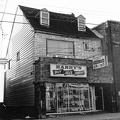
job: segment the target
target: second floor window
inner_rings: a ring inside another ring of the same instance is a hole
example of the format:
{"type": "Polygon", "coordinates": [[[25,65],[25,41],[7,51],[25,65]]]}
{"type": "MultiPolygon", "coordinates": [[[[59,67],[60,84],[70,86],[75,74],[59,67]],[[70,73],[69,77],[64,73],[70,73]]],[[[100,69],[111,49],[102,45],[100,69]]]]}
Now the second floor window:
{"type": "Polygon", "coordinates": [[[93,51],[94,49],[94,47],[93,43],[90,43],[84,42],[84,50],[89,51],[93,51]]]}
{"type": "Polygon", "coordinates": [[[20,52],[17,52],[17,61],[21,60],[20,59],[20,52]]]}
{"type": "Polygon", "coordinates": [[[54,56],[54,55],[63,56],[74,56],[73,47],[74,47],[73,42],[62,41],[56,40],[47,40],[47,55],[54,56]]]}
{"type": "Polygon", "coordinates": [[[12,65],[12,60],[9,60],[8,65],[8,69],[10,69],[12,65]]]}

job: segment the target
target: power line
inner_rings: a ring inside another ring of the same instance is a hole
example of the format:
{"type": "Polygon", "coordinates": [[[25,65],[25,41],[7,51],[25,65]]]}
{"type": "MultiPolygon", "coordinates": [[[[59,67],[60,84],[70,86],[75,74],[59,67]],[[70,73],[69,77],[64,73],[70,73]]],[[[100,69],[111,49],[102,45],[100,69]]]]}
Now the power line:
{"type": "Polygon", "coordinates": [[[11,30],[9,39],[8,44],[6,55],[7,55],[7,54],[9,50],[10,41],[11,39],[14,26],[14,23],[16,16],[18,8],[19,7],[17,7],[14,18],[11,30]]]}
{"type": "MultiPolygon", "coordinates": [[[[4,13],[5,16],[5,14],[8,15],[12,15],[21,16],[21,17],[25,15],[16,14],[10,13],[5,12],[0,12],[2,15],[4,13]]],[[[27,17],[32,18],[41,18],[39,17],[31,16],[27,15],[27,17]]],[[[52,19],[50,20],[61,21],[66,21],[66,20],[56,19],[52,19]]],[[[0,22],[1,22],[14,23],[11,21],[5,21],[1,20],[0,22]]],[[[98,25],[100,24],[92,23],[87,23],[85,24],[94,25],[98,25]]],[[[17,23],[21,23],[22,25],[22,23],[23,22],[14,22],[17,23]]],[[[23,24],[29,24],[27,23],[23,23],[23,24]]],[[[68,22],[72,22],[70,21],[68,21],[67,19],[68,22]]],[[[70,14],[69,13],[69,15],[70,15],[70,14]]],[[[76,18],[76,17],[75,16],[75,18],[76,18]]]]}
{"type": "MultiPolygon", "coordinates": [[[[5,14],[12,15],[21,16],[21,17],[25,15],[16,14],[10,13],[4,13],[5,14]]],[[[51,19],[49,20],[62,21],[66,21],[66,20],[56,19],[51,19]]],[[[0,22],[1,22],[14,23],[11,21],[5,21],[1,20],[0,22]]],[[[94,25],[98,25],[100,24],[91,23],[87,23],[85,24],[94,25]]],[[[31,16],[27,16],[27,17],[32,18],[41,18],[39,17],[31,16]]],[[[23,24],[27,24],[29,23],[17,22],[13,22],[16,23],[23,24]]],[[[68,22],[72,22],[70,21],[68,21],[67,19],[68,22]]],[[[1,13],[2,13],[4,12],[0,12],[1,13]]]]}
{"type": "MultiPolygon", "coordinates": [[[[82,14],[95,15],[99,15],[100,17],[100,14],[96,13],[91,13],[93,14],[89,13],[82,13],[82,14]]],[[[16,15],[12,13],[8,13],[6,12],[0,11],[0,13],[4,14],[3,13],[5,14],[14,15],[16,15]]],[[[109,15],[105,14],[104,15],[104,11],[101,15],[102,16],[107,16],[105,15],[110,16],[111,16],[111,13],[109,15]]],[[[120,13],[115,13],[117,14],[113,13],[112,15],[115,16],[116,15],[120,15],[120,13]]],[[[66,14],[66,13],[70,14],[70,11],[69,13],[65,11],[64,13],[66,14]]],[[[77,14],[81,14],[79,13],[74,13],[77,14]]],[[[23,16],[21,15],[20,15],[18,16],[23,16]]],[[[61,12],[63,12],[62,10],[61,12]]],[[[17,15],[18,15],[18,14],[17,13],[17,15]]]]}
{"type": "MultiPolygon", "coordinates": [[[[0,22],[13,23],[24,24],[28,24],[30,23],[19,22],[7,21],[0,21],[0,22]]],[[[91,23],[87,23],[85,24],[94,25],[98,25],[100,24],[91,23]]],[[[66,20],[61,20],[64,21],[66,20]]]]}
{"type": "MultiPolygon", "coordinates": [[[[5,35],[2,27],[2,23],[6,9],[8,1],[9,0],[6,0],[4,11],[2,14],[1,22],[0,26],[1,25],[2,34],[1,43],[1,48],[2,48],[3,41],[3,36],[5,35]]],[[[1,50],[0,53],[1,51],[1,57],[2,55],[2,49],[1,50]]]]}
{"type": "MultiPolygon", "coordinates": [[[[32,6],[34,5],[37,6],[35,5],[40,6],[36,8],[40,9],[38,8],[41,6],[47,7],[51,7],[52,9],[55,8],[60,8],[61,10],[61,8],[69,10],[68,9],[80,11],[84,11],[93,12],[95,13],[96,11],[97,15],[100,13],[104,14],[102,13],[107,14],[105,13],[110,14],[116,15],[114,14],[120,14],[120,13],[116,12],[113,13],[113,12],[100,11],[92,10],[81,9],[75,8],[67,7],[53,6],[46,5],[38,4],[34,4],[33,2],[32,6]]],[[[26,4],[27,5],[30,3],[25,2],[24,1],[24,6],[26,4]]],[[[81,13],[76,13],[79,14],[81,13]]],[[[64,12],[63,10],[62,12],[64,12]]],[[[31,5],[32,4],[30,4],[30,5],[31,5]]],[[[31,8],[32,8],[33,7],[31,7],[31,8]]],[[[66,11],[65,10],[65,12],[66,12],[66,11]]]]}
{"type": "MultiPolygon", "coordinates": [[[[17,14],[9,13],[5,13],[3,14],[14,15],[23,17],[24,15],[17,14]]],[[[54,20],[53,18],[49,20],[61,21],[65,21],[72,22],[68,20],[55,19],[54,20]]],[[[27,17],[32,18],[41,18],[39,17],[31,16],[27,15],[27,17]]],[[[1,20],[0,22],[1,22],[14,23],[11,21],[5,21],[1,20]]],[[[87,23],[85,24],[94,25],[98,25],[100,24],[91,23],[87,23]]],[[[22,24],[27,24],[29,23],[17,22],[13,22],[16,23],[22,23],[20,24],[24,23],[22,24]]],[[[4,13],[2,12],[0,12],[0,13],[4,13]]],[[[76,18],[76,17],[75,16],[75,18],[76,18]]],[[[74,22],[74,21],[73,20],[73,22],[74,22]]]]}
{"type": "Polygon", "coordinates": [[[3,14],[1,20],[2,21],[3,20],[6,9],[8,1],[9,0],[6,0],[6,2],[3,14]]]}

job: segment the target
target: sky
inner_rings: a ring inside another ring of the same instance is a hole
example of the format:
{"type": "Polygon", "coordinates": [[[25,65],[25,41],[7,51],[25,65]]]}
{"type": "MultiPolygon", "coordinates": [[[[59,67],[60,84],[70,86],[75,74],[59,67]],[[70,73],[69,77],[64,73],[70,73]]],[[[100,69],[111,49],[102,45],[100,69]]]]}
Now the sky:
{"type": "MultiPolygon", "coordinates": [[[[36,8],[40,9],[45,8],[49,10],[50,11],[69,14],[74,13],[76,17],[80,15],[81,13],[86,19],[86,25],[91,28],[92,28],[97,25],[108,20],[111,20],[120,21],[120,13],[119,0],[0,0],[0,11],[5,11],[5,13],[10,13],[15,14],[15,10],[16,11],[18,5],[21,5],[36,8]],[[6,4],[6,8],[5,6],[6,4]]],[[[2,41],[2,56],[4,57],[6,53],[7,43],[9,39],[9,36],[11,31],[12,23],[4,22],[2,22],[2,28],[4,32],[4,38],[2,41]]],[[[4,21],[10,21],[12,22],[14,18],[14,15],[4,14],[0,13],[0,18],[4,21]],[[2,18],[3,16],[3,20],[2,18]]]]}
{"type": "MultiPolygon", "coordinates": [[[[21,5],[29,7],[36,8],[40,9],[45,8],[49,11],[68,14],[74,13],[76,17],[80,15],[81,13],[86,19],[86,25],[90,28],[92,28],[97,25],[107,21],[107,20],[111,20],[120,21],[120,13],[119,0],[0,0],[0,21],[8,21],[10,22],[4,22],[0,23],[2,26],[2,33],[4,33],[3,37],[1,38],[0,36],[0,57],[5,57],[9,39],[12,26],[12,23],[8,23],[11,22],[12,22],[14,18],[14,15],[4,14],[3,16],[2,12],[15,14],[15,12],[17,8],[18,5],[21,5]],[[5,6],[6,4],[6,8],[5,6]]],[[[0,91],[4,90],[3,89],[3,81],[2,83],[3,79],[0,82],[0,91]]],[[[1,95],[3,93],[0,93],[0,94],[1,95]]],[[[2,71],[1,68],[0,71],[2,71]]],[[[1,30],[0,33],[1,35],[1,30]]],[[[2,74],[1,72],[0,75],[2,74]]]]}

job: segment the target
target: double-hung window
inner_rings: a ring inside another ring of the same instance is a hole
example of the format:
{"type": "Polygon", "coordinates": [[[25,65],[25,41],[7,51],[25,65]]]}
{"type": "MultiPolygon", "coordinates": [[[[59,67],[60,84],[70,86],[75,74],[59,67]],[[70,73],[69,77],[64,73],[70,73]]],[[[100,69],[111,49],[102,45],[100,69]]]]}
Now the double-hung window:
{"type": "Polygon", "coordinates": [[[79,15],[77,19],[78,25],[78,31],[86,31],[85,20],[85,19],[81,14],[80,17],[79,15]]]}
{"type": "Polygon", "coordinates": [[[46,10],[42,10],[40,13],[40,21],[41,25],[49,26],[49,18],[50,20],[49,16],[49,12],[46,10]]]}
{"type": "Polygon", "coordinates": [[[73,42],[66,41],[54,40],[47,40],[47,56],[52,56],[56,55],[65,57],[65,56],[69,57],[67,56],[73,57],[74,56],[74,52],[73,48],[74,48],[73,42]]]}

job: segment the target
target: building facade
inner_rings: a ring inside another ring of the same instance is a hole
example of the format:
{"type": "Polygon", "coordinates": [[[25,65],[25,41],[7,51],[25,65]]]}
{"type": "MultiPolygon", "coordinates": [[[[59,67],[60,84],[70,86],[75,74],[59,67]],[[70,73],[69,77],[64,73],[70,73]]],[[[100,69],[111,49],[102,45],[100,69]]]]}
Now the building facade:
{"type": "Polygon", "coordinates": [[[112,21],[107,21],[95,27],[94,30],[98,31],[99,33],[103,35],[104,39],[103,37],[103,53],[107,55],[108,55],[108,59],[109,65],[110,63],[112,67],[111,70],[112,68],[113,78],[114,83],[113,87],[114,89],[113,91],[115,100],[114,100],[115,102],[115,106],[114,106],[115,111],[119,112],[120,110],[120,84],[119,80],[120,76],[119,74],[120,66],[119,68],[120,62],[119,64],[120,56],[119,52],[120,40],[120,32],[119,34],[120,28],[120,24],[119,26],[120,22],[118,21],[114,21],[110,20],[112,21]]]}
{"type": "Polygon", "coordinates": [[[46,9],[40,9],[42,10],[22,6],[18,6],[16,13],[12,34],[9,44],[7,52],[7,57],[9,60],[5,74],[5,102],[7,109],[11,109],[19,112],[23,114],[24,116],[29,115],[35,116],[41,119],[43,115],[44,116],[52,114],[61,114],[81,112],[90,111],[95,111],[99,110],[112,111],[112,102],[113,98],[111,92],[113,89],[113,80],[112,63],[107,63],[107,54],[103,54],[102,47],[102,39],[100,38],[91,30],[85,25],[85,18],[81,15],[76,17],[72,14],[67,14],[51,12],[46,9]]]}

